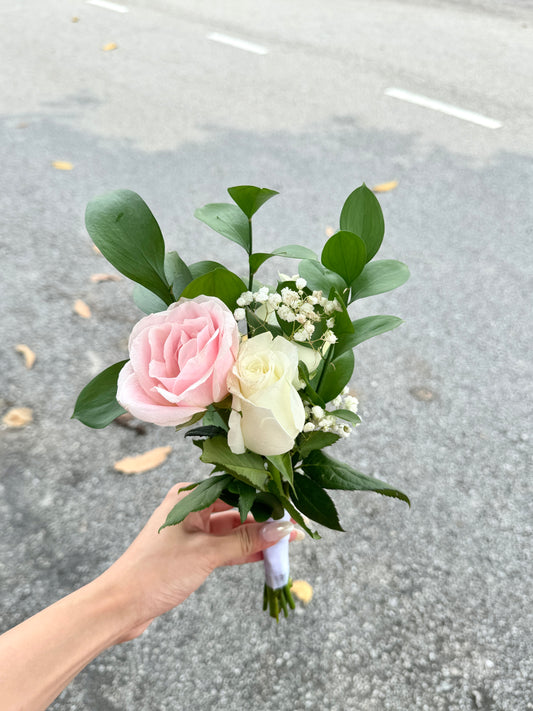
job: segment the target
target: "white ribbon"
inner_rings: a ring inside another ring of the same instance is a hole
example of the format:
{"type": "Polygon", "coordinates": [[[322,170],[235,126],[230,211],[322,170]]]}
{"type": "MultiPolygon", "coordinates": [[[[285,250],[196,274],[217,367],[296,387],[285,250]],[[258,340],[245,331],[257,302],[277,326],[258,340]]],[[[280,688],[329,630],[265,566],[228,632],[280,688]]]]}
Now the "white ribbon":
{"type": "MultiPolygon", "coordinates": [[[[289,582],[289,533],[274,545],[263,551],[265,578],[267,586],[275,590],[283,587],[289,582]]],[[[289,514],[285,512],[283,518],[275,520],[278,522],[291,520],[289,514]]],[[[270,518],[269,523],[275,519],[270,518]]]]}

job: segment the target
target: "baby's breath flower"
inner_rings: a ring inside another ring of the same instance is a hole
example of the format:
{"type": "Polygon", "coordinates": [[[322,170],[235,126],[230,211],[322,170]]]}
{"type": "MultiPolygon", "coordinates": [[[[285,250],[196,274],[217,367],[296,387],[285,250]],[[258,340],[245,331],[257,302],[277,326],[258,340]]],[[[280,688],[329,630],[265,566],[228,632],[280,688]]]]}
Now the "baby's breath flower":
{"type": "Polygon", "coordinates": [[[293,339],[298,342],[303,342],[307,341],[309,337],[307,333],[302,329],[300,329],[293,334],[293,339]]]}
{"type": "Polygon", "coordinates": [[[253,296],[252,292],[248,291],[243,293],[242,293],[236,302],[238,306],[243,307],[251,304],[253,300],[253,296]]]}
{"type": "Polygon", "coordinates": [[[299,290],[303,290],[306,286],[307,285],[307,281],[303,278],[302,277],[298,277],[295,281],[296,288],[299,290]]]}
{"type": "Polygon", "coordinates": [[[315,430],[315,425],[311,422],[307,422],[304,424],[303,431],[306,432],[310,432],[315,430]]]}
{"type": "Polygon", "coordinates": [[[245,319],[246,317],[246,313],[244,308],[236,308],[234,312],[234,316],[236,321],[241,321],[245,319]]]}
{"type": "Polygon", "coordinates": [[[269,294],[268,301],[269,305],[273,308],[276,309],[279,304],[281,303],[282,299],[281,295],[277,292],[269,294]]]}
{"type": "Polygon", "coordinates": [[[337,342],[337,336],[330,330],[328,330],[324,333],[323,338],[324,342],[328,344],[333,344],[337,342]]]}
{"type": "Polygon", "coordinates": [[[308,320],[305,324],[304,322],[303,328],[304,332],[308,335],[308,337],[312,336],[315,330],[315,326],[310,322],[308,320]]]}
{"type": "Polygon", "coordinates": [[[309,304],[313,306],[317,304],[318,302],[318,300],[316,296],[312,295],[308,295],[306,298],[306,302],[309,304]]]}
{"type": "Polygon", "coordinates": [[[326,302],[323,307],[324,308],[324,312],[328,315],[330,315],[336,311],[342,311],[342,308],[339,303],[337,299],[333,299],[332,301],[326,301],[326,302]]]}
{"type": "Polygon", "coordinates": [[[313,417],[314,417],[318,420],[322,419],[324,416],[324,411],[320,406],[314,405],[311,410],[313,417]]]}
{"type": "Polygon", "coordinates": [[[335,319],[333,318],[331,318],[326,320],[326,325],[328,329],[332,329],[333,328],[335,324],[335,319]]]}
{"type": "Polygon", "coordinates": [[[294,322],[296,317],[293,311],[286,305],[282,303],[279,307],[277,312],[280,319],[289,322],[294,322]]]}
{"type": "Polygon", "coordinates": [[[307,319],[307,317],[305,313],[302,313],[301,309],[300,311],[296,316],[296,321],[301,324],[302,324],[306,323],[307,319]]]}
{"type": "Polygon", "coordinates": [[[261,287],[258,291],[253,294],[254,299],[256,303],[258,303],[262,304],[267,302],[269,297],[268,287],[261,287]]]}

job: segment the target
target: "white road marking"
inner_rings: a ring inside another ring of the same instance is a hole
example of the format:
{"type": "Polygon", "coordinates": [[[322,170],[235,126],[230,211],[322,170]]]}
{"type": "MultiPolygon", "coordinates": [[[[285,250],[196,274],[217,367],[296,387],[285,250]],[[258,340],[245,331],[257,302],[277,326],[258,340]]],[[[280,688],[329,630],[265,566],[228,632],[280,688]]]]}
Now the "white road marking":
{"type": "Polygon", "coordinates": [[[496,129],[502,126],[501,122],[474,112],[449,104],[401,89],[395,88],[386,88],[385,95],[411,103],[438,111],[451,116],[480,125],[487,128],[496,129]]]}
{"type": "Polygon", "coordinates": [[[239,49],[261,55],[267,54],[268,50],[264,47],[260,45],[223,34],[218,32],[214,32],[207,35],[207,38],[213,41],[229,45],[239,49]]]}
{"type": "Polygon", "coordinates": [[[87,4],[99,7],[120,13],[126,13],[129,11],[127,7],[116,3],[105,0],[86,0],[87,4]]]}

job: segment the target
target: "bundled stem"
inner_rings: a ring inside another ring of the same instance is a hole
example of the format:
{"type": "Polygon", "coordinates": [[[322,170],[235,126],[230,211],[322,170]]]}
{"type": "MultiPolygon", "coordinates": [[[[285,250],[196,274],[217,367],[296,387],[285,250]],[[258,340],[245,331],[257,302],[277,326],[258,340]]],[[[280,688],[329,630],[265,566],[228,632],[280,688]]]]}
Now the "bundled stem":
{"type": "Polygon", "coordinates": [[[279,623],[279,616],[281,610],[287,619],[289,608],[295,610],[295,603],[290,589],[291,589],[293,582],[290,578],[288,583],[283,587],[275,589],[270,588],[267,584],[264,585],[263,606],[264,611],[268,610],[270,615],[279,623]]]}

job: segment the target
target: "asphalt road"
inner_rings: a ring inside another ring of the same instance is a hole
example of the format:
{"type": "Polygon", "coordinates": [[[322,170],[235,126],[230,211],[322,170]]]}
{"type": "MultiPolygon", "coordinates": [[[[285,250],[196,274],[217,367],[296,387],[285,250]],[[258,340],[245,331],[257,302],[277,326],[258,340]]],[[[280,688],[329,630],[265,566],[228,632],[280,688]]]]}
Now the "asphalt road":
{"type": "Polygon", "coordinates": [[[104,190],[122,187],[139,191],[158,218],[170,248],[178,248],[186,259],[219,258],[235,269],[242,267],[240,252],[191,217],[196,206],[225,199],[225,187],[249,182],[281,192],[256,218],[257,245],[303,243],[319,251],[348,193],[359,184],[398,180],[398,188],[381,196],[387,230],[382,255],[408,262],[413,279],[395,293],[368,300],[357,313],[393,313],[406,319],[403,328],[359,346],[353,388],[359,393],[364,423],[337,455],[409,493],[413,507],[369,494],[335,496],[346,532],[293,546],[293,575],[313,584],[313,603],[277,627],[260,611],[261,567],[220,570],[181,607],[157,621],[140,639],[105,653],[85,670],[51,707],[56,711],[176,709],[378,711],[525,711],[533,708],[533,663],[531,583],[532,484],[529,422],[532,374],[530,364],[532,177],[531,83],[533,14],[532,2],[362,2],[358,0],[195,3],[184,0],[132,0],[126,14],[80,2],[0,3],[0,230],[2,266],[0,416],[16,405],[33,408],[34,421],[23,429],[0,429],[0,629],[6,629],[97,575],[122,552],[173,481],[206,476],[191,446],[169,431],[147,425],[144,435],[114,425],[96,433],[69,419],[77,393],[93,374],[125,356],[128,331],[139,317],[127,281],[91,283],[90,274],[113,271],[92,250],[82,222],[86,201],[104,190]],[[111,467],[121,457],[170,443],[174,450],[162,468],[126,478],[111,467]],[[500,121],[496,130],[386,95],[392,86],[500,121]],[[266,49],[261,55],[206,38],[215,31],[266,49]],[[29,371],[14,346],[24,342],[38,355],[29,371]],[[71,311],[76,298],[89,304],[93,318],[84,320],[71,311]],[[54,170],[55,160],[71,162],[73,170],[54,170]]]}

